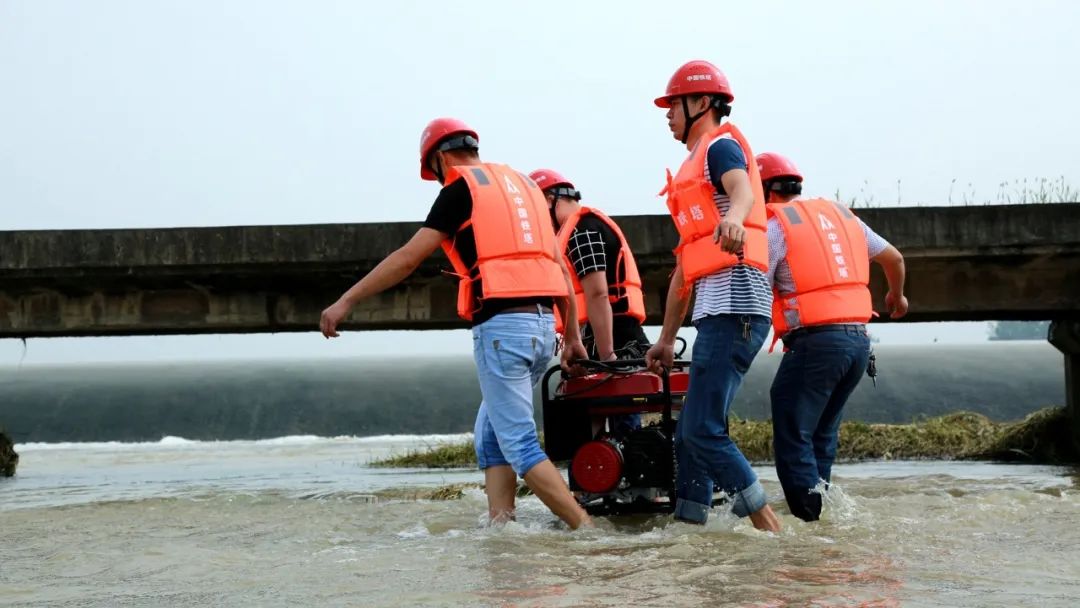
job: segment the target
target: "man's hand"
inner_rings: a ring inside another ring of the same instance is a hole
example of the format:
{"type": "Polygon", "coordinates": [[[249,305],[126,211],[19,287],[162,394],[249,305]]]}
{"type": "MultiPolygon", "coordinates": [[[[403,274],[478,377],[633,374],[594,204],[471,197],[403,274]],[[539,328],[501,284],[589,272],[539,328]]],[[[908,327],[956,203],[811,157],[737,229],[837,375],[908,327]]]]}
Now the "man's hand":
{"type": "Polygon", "coordinates": [[[562,347],[561,358],[560,363],[563,370],[568,374],[574,376],[578,376],[585,375],[585,370],[580,365],[572,364],[572,361],[580,359],[588,359],[588,354],[580,339],[564,340],[562,347]]]}
{"type": "Polygon", "coordinates": [[[902,294],[898,295],[890,290],[885,297],[885,303],[892,319],[899,319],[903,317],[907,314],[909,305],[906,297],[902,294]]]}
{"type": "Polygon", "coordinates": [[[744,228],[741,222],[736,222],[725,217],[718,225],[714,232],[714,243],[718,243],[724,251],[733,254],[739,252],[743,247],[745,241],[746,233],[744,228]]]}
{"type": "Polygon", "coordinates": [[[349,313],[354,304],[397,285],[414,271],[422,261],[432,254],[448,236],[434,229],[422,227],[407,243],[393,252],[379,263],[375,268],[349,289],[332,305],[323,311],[320,320],[320,331],[327,338],[339,336],[336,328],[349,313]]]}
{"type": "Polygon", "coordinates": [[[646,365],[650,371],[657,374],[661,374],[663,368],[671,369],[674,359],[674,344],[670,343],[658,342],[648,349],[645,356],[646,365]]]}
{"type": "Polygon", "coordinates": [[[339,334],[336,329],[341,322],[350,312],[351,306],[345,299],[340,299],[322,312],[320,322],[320,329],[325,338],[339,337],[339,334]]]}
{"type": "MultiPolygon", "coordinates": [[[[745,219],[749,216],[754,204],[754,196],[748,172],[740,168],[732,168],[721,175],[721,184],[729,196],[730,205],[714,233],[714,242],[720,244],[723,251],[734,254],[739,252],[743,247],[746,235],[743,225],[745,219]]],[[[755,162],[751,157],[747,162],[755,162]]]]}

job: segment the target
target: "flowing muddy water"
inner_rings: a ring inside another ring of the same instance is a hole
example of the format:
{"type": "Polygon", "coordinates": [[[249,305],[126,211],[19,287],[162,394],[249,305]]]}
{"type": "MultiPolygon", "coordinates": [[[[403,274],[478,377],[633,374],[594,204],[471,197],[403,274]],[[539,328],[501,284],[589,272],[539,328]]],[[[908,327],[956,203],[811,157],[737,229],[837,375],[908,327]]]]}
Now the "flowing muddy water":
{"type": "MultiPolygon", "coordinates": [[[[1073,469],[945,462],[882,462],[838,466],[823,521],[808,525],[790,517],[778,496],[773,496],[786,528],[777,536],[755,531],[745,522],[718,511],[703,529],[656,516],[600,520],[596,530],[571,533],[562,528],[534,497],[521,500],[518,521],[501,528],[481,527],[485,503],[480,490],[467,491],[464,499],[447,502],[374,500],[371,494],[382,489],[480,481],[479,472],[371,469],[370,459],[461,437],[341,438],[292,437],[256,442],[190,442],[173,438],[149,444],[30,444],[18,446],[22,459],[17,478],[0,481],[0,606],[658,606],[1076,606],[1080,601],[1080,492],[1073,469]]],[[[770,467],[757,467],[770,493],[780,492],[770,467]]]]}

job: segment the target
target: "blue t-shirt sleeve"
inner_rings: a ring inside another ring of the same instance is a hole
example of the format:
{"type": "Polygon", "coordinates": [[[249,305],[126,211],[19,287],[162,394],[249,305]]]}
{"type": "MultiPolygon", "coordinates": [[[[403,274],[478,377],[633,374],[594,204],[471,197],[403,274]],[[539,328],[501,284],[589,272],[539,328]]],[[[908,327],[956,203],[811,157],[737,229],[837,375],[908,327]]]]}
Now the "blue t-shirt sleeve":
{"type": "Polygon", "coordinates": [[[707,159],[709,175],[713,185],[720,194],[726,194],[721,181],[721,176],[728,171],[734,169],[747,170],[747,162],[741,148],[735,140],[727,138],[721,138],[712,143],[708,150],[707,159]]]}

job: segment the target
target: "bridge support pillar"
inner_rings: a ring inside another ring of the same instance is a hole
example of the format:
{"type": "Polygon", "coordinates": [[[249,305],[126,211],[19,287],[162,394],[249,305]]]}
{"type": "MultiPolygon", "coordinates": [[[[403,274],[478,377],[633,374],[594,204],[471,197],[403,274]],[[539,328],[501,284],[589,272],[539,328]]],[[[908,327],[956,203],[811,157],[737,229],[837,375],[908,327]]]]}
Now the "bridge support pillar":
{"type": "Polygon", "coordinates": [[[1071,421],[1074,446],[1080,451],[1080,321],[1052,321],[1048,333],[1048,341],[1064,354],[1065,383],[1066,393],[1066,405],[1071,421]]]}

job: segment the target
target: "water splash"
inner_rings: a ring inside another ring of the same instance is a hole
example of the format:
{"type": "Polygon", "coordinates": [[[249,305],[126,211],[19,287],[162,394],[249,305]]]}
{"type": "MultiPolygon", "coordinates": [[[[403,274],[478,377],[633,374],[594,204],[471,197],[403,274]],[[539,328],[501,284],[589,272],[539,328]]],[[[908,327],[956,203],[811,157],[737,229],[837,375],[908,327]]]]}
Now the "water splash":
{"type": "Polygon", "coordinates": [[[426,525],[422,523],[418,523],[413,526],[396,534],[397,538],[404,540],[412,540],[417,539],[428,538],[432,535],[426,525]]]}
{"type": "Polygon", "coordinates": [[[860,514],[858,503],[853,497],[843,491],[842,487],[834,483],[830,484],[821,479],[816,487],[810,491],[822,495],[822,519],[840,523],[851,523],[857,520],[860,514]]]}

